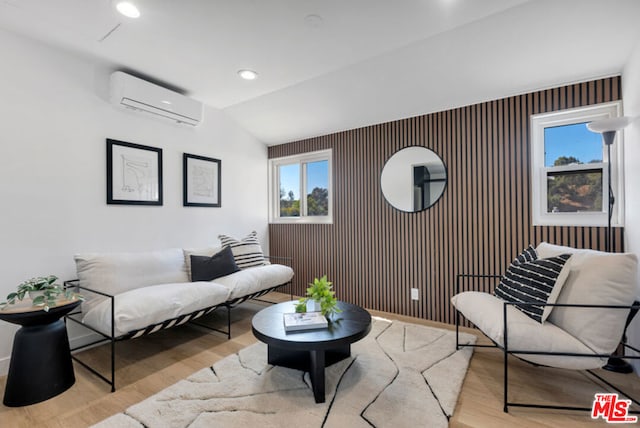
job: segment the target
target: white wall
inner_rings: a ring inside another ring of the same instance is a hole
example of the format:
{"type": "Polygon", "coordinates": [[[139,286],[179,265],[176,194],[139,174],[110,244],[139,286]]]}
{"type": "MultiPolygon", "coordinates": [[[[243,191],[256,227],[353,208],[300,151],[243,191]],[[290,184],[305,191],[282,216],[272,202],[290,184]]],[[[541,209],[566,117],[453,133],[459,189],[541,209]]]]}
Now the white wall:
{"type": "MultiPolygon", "coordinates": [[[[638,43],[632,55],[624,68],[622,76],[622,86],[624,114],[636,118],[624,132],[625,185],[625,229],[626,235],[625,248],[629,251],[640,255],[640,187],[637,183],[640,183],[640,43],[638,43]]],[[[628,338],[633,346],[640,349],[640,315],[638,313],[628,331],[628,338]]],[[[636,373],[640,373],[640,360],[633,361],[636,373]]],[[[640,285],[640,276],[638,281],[640,285]]]]}
{"type": "MultiPolygon", "coordinates": [[[[193,128],[118,108],[107,103],[109,69],[91,61],[0,30],[0,50],[2,57],[0,78],[0,301],[22,281],[33,276],[54,274],[63,279],[75,278],[74,253],[92,251],[134,251],[160,248],[201,246],[218,242],[217,234],[224,233],[240,237],[256,229],[263,245],[267,247],[267,148],[219,110],[206,107],[203,125],[193,128]],[[164,207],[106,205],[106,138],[163,148],[164,207]],[[222,208],[182,207],[182,156],[183,152],[222,159],[222,208]]],[[[0,321],[0,374],[6,373],[15,327],[0,321]]]]}

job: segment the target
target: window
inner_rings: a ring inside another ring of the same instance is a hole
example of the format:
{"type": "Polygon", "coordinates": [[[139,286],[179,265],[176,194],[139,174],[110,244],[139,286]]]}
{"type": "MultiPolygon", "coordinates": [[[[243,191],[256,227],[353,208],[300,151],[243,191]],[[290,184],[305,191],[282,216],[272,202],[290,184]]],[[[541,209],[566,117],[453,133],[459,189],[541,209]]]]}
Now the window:
{"type": "Polygon", "coordinates": [[[270,221],[274,223],[332,223],[332,154],[331,149],[270,160],[270,221]]]}
{"type": "Polygon", "coordinates": [[[606,118],[620,116],[622,108],[619,101],[574,109],[536,115],[531,117],[532,147],[532,203],[533,225],[603,226],[607,225],[607,205],[609,184],[607,168],[611,168],[611,186],[615,200],[612,215],[612,225],[622,225],[623,221],[622,151],[621,146],[622,136],[620,131],[611,147],[611,160],[607,159],[607,153],[600,134],[589,131],[586,126],[590,122],[606,118]]]}

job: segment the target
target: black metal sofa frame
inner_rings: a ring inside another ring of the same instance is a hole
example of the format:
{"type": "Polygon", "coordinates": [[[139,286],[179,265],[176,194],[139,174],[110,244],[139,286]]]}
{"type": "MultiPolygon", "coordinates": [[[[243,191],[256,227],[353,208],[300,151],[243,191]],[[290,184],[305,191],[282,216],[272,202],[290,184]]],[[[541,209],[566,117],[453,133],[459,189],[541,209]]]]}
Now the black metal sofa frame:
{"type": "MultiPolygon", "coordinates": [[[[107,335],[91,326],[84,323],[80,318],[82,314],[82,310],[75,310],[65,316],[65,322],[71,321],[98,334],[101,338],[86,344],[71,348],[72,359],[111,386],[111,392],[115,392],[115,343],[121,341],[138,338],[162,330],[181,325],[188,322],[201,327],[224,334],[231,340],[231,309],[249,300],[253,300],[266,303],[273,304],[273,302],[258,298],[283,287],[290,286],[290,296],[293,301],[292,279],[285,283],[244,296],[238,297],[217,305],[205,308],[140,329],[131,331],[123,335],[115,336],[115,296],[106,293],[81,286],[78,279],[64,281],[64,290],[71,289],[81,294],[83,290],[103,296],[111,300],[111,334],[107,335]],[[110,379],[78,357],[74,353],[88,348],[98,346],[110,342],[110,379]],[[226,316],[227,320],[226,331],[196,321],[195,320],[212,313],[217,309],[226,309],[226,316]]],[[[272,260],[279,260],[291,262],[290,258],[283,257],[265,256],[265,258],[272,260]]]]}
{"type": "MultiPolygon", "coordinates": [[[[515,402],[509,401],[508,394],[508,356],[512,355],[518,358],[516,354],[524,355],[528,354],[577,357],[591,357],[614,358],[640,359],[640,355],[634,356],[612,354],[587,354],[533,351],[513,349],[509,348],[507,337],[507,306],[542,306],[587,308],[603,308],[615,310],[630,310],[625,330],[635,314],[640,308],[640,302],[634,302],[631,306],[609,305],[553,304],[544,305],[509,301],[505,301],[503,305],[503,325],[504,347],[487,336],[494,345],[470,344],[462,344],[459,340],[460,312],[455,308],[456,351],[463,347],[496,348],[503,352],[503,412],[508,413],[509,407],[517,407],[562,410],[583,411],[592,412],[592,407],[558,406],[558,405],[515,402]]],[[[640,401],[609,382],[592,370],[584,370],[615,391],[631,400],[635,405],[640,406],[640,401]]],[[[455,294],[459,294],[461,279],[499,279],[501,275],[483,274],[457,274],[455,294]]],[[[624,349],[629,349],[640,354],[640,350],[626,343],[626,334],[621,343],[624,349]]],[[[640,410],[630,410],[629,413],[640,414],[640,410]]],[[[536,364],[523,360],[528,363],[538,367],[536,364]]]]}

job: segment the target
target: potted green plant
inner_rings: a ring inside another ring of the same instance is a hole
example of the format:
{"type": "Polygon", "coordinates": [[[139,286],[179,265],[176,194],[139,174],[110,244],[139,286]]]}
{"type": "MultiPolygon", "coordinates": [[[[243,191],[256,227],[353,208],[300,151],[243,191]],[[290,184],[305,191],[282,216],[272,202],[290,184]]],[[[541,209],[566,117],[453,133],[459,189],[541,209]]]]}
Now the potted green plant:
{"type": "Polygon", "coordinates": [[[64,290],[60,285],[55,282],[59,279],[54,275],[48,275],[48,276],[32,278],[23,282],[17,286],[17,290],[7,295],[6,301],[0,303],[0,309],[4,309],[6,306],[14,304],[18,301],[22,301],[27,295],[31,298],[33,306],[42,306],[45,311],[49,311],[50,307],[54,307],[58,298],[62,296],[68,300],[85,300],[82,296],[69,290],[64,290]]]}
{"type": "Polygon", "coordinates": [[[341,309],[337,305],[337,300],[335,296],[335,292],[332,290],[333,286],[331,282],[329,282],[325,274],[321,279],[315,278],[313,282],[308,285],[310,286],[306,291],[306,297],[301,298],[296,305],[296,312],[319,311],[327,318],[334,314],[341,312],[341,309]]]}

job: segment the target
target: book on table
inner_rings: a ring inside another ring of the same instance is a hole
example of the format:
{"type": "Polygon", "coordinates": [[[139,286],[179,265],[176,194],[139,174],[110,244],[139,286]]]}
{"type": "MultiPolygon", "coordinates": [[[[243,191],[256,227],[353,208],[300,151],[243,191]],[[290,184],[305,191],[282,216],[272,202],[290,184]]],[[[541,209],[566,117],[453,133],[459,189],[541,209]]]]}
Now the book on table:
{"type": "Polygon", "coordinates": [[[304,313],[284,313],[284,327],[286,332],[299,331],[328,328],[328,322],[325,316],[323,316],[321,312],[308,312],[304,313]]]}

